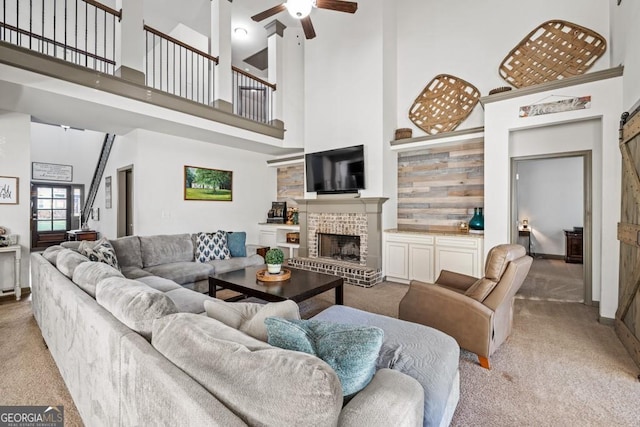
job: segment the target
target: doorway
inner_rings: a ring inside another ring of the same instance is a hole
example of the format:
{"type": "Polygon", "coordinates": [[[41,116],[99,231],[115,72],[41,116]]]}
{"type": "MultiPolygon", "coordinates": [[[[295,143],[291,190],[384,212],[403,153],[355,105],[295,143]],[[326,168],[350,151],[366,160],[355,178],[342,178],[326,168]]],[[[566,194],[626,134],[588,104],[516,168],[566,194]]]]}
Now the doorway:
{"type": "Polygon", "coordinates": [[[135,233],[133,227],[134,221],[133,189],[133,165],[130,165],[117,170],[117,237],[131,236],[135,233]]]}
{"type": "Polygon", "coordinates": [[[80,228],[80,219],[81,207],[84,201],[84,185],[59,184],[31,182],[31,247],[35,250],[41,250],[60,243],[65,240],[67,231],[80,228]]]}
{"type": "Polygon", "coordinates": [[[591,151],[564,153],[512,158],[511,240],[526,247],[529,253],[534,259],[530,273],[516,296],[520,298],[555,301],[592,303],[591,282],[591,151]]]}

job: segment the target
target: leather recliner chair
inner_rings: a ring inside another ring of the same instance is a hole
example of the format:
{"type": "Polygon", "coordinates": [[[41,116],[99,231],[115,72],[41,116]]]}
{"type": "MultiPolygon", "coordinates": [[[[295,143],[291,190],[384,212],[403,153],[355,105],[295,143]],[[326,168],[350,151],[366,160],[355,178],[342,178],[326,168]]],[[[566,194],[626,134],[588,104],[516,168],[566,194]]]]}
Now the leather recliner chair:
{"type": "Polygon", "coordinates": [[[449,271],[443,270],[434,284],[412,280],[408,291],[401,301],[399,307],[399,318],[404,320],[429,326],[444,332],[456,339],[460,347],[477,354],[481,366],[490,370],[489,358],[494,352],[510,335],[512,325],[514,296],[527,276],[533,260],[522,245],[504,244],[494,247],[489,251],[485,266],[485,275],[481,279],[449,271]]]}

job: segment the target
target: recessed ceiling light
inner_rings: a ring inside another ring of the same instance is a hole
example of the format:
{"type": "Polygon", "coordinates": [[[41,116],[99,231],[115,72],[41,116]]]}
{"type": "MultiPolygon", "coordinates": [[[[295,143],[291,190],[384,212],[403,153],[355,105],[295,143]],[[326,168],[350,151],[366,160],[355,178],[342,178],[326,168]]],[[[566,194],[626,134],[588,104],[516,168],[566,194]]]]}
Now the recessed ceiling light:
{"type": "Polygon", "coordinates": [[[234,33],[238,38],[243,39],[247,37],[248,35],[248,30],[242,27],[238,27],[234,29],[234,33]]]}

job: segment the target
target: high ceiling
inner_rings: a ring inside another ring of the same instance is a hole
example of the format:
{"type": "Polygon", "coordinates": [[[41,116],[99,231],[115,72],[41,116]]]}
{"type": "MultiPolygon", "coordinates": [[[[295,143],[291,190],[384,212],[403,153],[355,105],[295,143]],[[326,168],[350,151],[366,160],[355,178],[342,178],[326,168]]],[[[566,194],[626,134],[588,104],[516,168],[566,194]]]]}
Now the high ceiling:
{"type": "MultiPolygon", "coordinates": [[[[232,0],[232,30],[241,27],[247,29],[247,36],[243,39],[232,33],[232,55],[233,65],[261,77],[266,77],[266,70],[262,71],[242,61],[267,47],[267,32],[263,27],[273,19],[277,19],[287,27],[287,31],[295,31],[302,35],[300,21],[292,18],[284,11],[273,18],[259,23],[254,22],[249,18],[253,15],[282,2],[284,0],[232,0]]],[[[177,24],[181,23],[206,36],[210,36],[210,0],[188,0],[179,2],[168,0],[145,0],[144,5],[145,23],[165,33],[170,33],[177,24]]]]}

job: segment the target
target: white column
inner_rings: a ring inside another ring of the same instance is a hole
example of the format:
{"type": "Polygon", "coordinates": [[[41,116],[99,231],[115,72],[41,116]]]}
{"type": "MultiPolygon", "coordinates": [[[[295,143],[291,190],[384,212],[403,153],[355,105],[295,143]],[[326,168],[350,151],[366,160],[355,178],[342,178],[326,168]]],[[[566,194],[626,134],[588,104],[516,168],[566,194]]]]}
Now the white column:
{"type": "Polygon", "coordinates": [[[271,124],[278,127],[284,128],[283,115],[283,83],[284,71],[284,45],[283,36],[286,26],[276,19],[265,26],[268,34],[268,81],[276,86],[276,90],[273,95],[273,118],[271,124]]]}
{"type": "Polygon", "coordinates": [[[230,112],[233,111],[233,99],[232,95],[233,85],[232,78],[231,23],[231,0],[211,0],[211,22],[210,55],[218,57],[219,61],[214,74],[214,107],[230,112]]]}
{"type": "Polygon", "coordinates": [[[116,8],[122,10],[122,18],[116,32],[116,60],[117,68],[115,74],[117,76],[136,83],[144,84],[145,80],[144,72],[145,58],[145,40],[143,26],[144,25],[143,16],[144,9],[142,0],[116,0],[116,8]]]}

